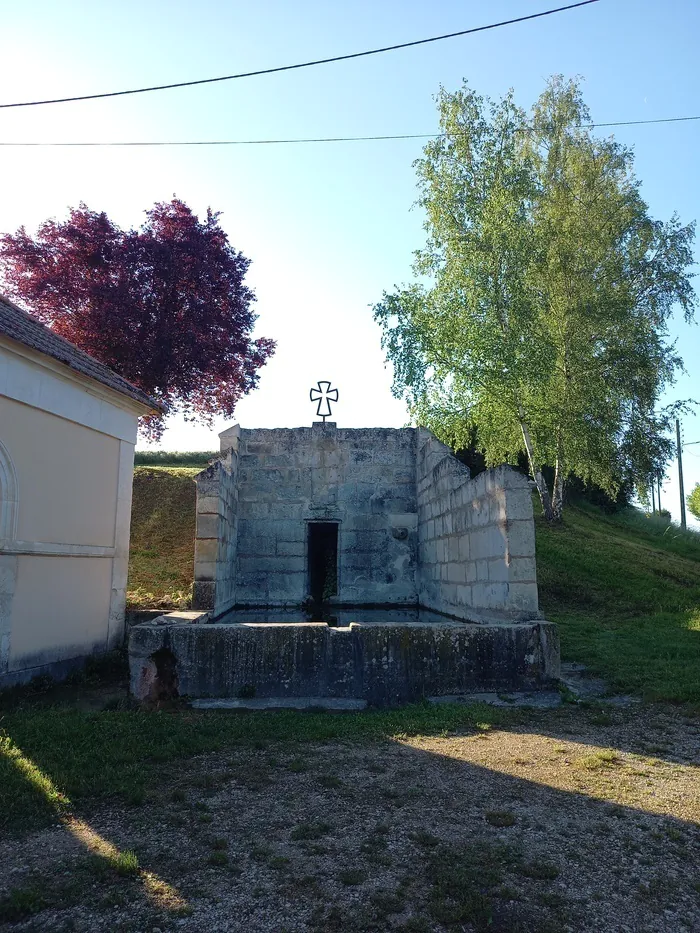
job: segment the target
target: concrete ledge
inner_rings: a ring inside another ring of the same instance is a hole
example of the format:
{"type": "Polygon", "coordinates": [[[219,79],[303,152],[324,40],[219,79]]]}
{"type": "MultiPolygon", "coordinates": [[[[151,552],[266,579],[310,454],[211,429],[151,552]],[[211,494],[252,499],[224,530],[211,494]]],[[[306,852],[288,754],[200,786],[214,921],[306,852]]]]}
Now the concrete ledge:
{"type": "Polygon", "coordinates": [[[342,712],[347,711],[354,712],[361,711],[367,708],[367,701],[354,699],[308,697],[290,698],[279,698],[244,699],[240,698],[196,699],[191,702],[192,708],[209,710],[214,709],[264,711],[265,710],[320,710],[342,712]]]}
{"type": "Polygon", "coordinates": [[[141,701],[152,702],[179,695],[195,698],[329,698],[361,700],[372,706],[385,707],[433,696],[456,695],[479,691],[536,690],[557,681],[560,672],[558,632],[554,624],[544,621],[475,624],[449,620],[422,624],[398,624],[356,621],[345,627],[330,627],[325,623],[274,623],[266,622],[194,624],[165,618],[135,626],[130,630],[129,649],[132,694],[141,701]]]}

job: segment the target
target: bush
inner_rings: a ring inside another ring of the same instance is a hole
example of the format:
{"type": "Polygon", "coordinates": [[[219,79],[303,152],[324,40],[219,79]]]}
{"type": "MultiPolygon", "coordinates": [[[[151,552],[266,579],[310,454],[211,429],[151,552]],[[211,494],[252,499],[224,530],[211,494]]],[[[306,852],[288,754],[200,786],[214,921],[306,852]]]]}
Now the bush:
{"type": "Polygon", "coordinates": [[[219,451],[170,451],[155,450],[151,451],[136,451],[134,459],[135,466],[150,465],[171,465],[192,466],[205,465],[211,460],[219,456],[219,451]]]}

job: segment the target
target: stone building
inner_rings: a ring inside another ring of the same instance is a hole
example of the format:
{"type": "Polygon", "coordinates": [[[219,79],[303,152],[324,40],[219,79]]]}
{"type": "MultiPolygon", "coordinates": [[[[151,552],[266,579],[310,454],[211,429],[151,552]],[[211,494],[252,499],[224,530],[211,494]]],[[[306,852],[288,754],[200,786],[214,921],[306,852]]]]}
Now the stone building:
{"type": "Polygon", "coordinates": [[[263,430],[228,429],[221,436],[222,455],[196,477],[197,491],[194,604],[201,612],[173,613],[131,628],[129,648],[132,694],[149,704],[183,694],[206,706],[274,705],[342,709],[387,706],[421,699],[462,697],[477,690],[502,691],[540,689],[559,677],[559,645],[556,626],[542,619],[538,609],[532,505],[528,480],[509,468],[492,469],[475,477],[427,429],[339,429],[332,423],[316,423],[307,428],[263,430]]]}
{"type": "Polygon", "coordinates": [[[426,429],[337,429],[336,424],[319,422],[305,428],[248,430],[235,426],[220,435],[222,456],[196,477],[197,495],[194,608],[211,610],[215,618],[234,606],[298,606],[311,599],[337,605],[420,606],[462,619],[536,619],[538,614],[533,515],[528,481],[506,466],[471,477],[468,469],[426,429]]]}
{"type": "Polygon", "coordinates": [[[0,298],[0,687],[21,683],[40,673],[59,677],[84,662],[86,656],[120,645],[123,641],[134,448],[139,416],[156,410],[156,404],[134,386],[12,304],[0,298]]]}

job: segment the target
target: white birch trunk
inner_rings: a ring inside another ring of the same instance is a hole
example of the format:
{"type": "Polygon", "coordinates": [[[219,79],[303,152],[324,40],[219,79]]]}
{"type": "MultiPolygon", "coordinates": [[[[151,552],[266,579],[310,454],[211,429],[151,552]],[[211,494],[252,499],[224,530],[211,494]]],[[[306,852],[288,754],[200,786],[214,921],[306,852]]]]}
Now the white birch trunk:
{"type": "Polygon", "coordinates": [[[554,515],[550,495],[543,475],[539,467],[535,463],[534,448],[528,428],[521,415],[520,423],[531,473],[536,485],[545,517],[550,522],[554,520],[554,515]]]}

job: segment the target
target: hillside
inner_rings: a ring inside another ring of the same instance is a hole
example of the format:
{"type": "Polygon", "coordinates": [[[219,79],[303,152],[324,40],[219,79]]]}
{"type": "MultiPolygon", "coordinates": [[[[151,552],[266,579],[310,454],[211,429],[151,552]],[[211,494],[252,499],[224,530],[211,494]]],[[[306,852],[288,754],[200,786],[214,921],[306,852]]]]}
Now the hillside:
{"type": "Polygon", "coordinates": [[[633,510],[609,518],[594,508],[569,507],[562,528],[548,528],[541,517],[536,519],[538,576],[541,606],[547,617],[560,625],[563,660],[583,662],[617,689],[642,694],[647,698],[698,702],[700,698],[700,535],[680,532],[676,527],[656,522],[633,510]]]}
{"type": "MultiPolygon", "coordinates": [[[[562,527],[549,529],[539,516],[536,520],[538,572],[541,606],[547,617],[560,625],[563,660],[583,662],[618,690],[633,692],[652,699],[700,702],[700,536],[655,522],[634,511],[608,517],[592,507],[568,507],[562,527]]],[[[195,489],[192,477],[202,466],[142,466],[135,469],[132,521],[132,544],[128,590],[130,608],[185,608],[189,603],[192,583],[195,489]]]]}
{"type": "Polygon", "coordinates": [[[156,608],[171,609],[188,607],[191,597],[193,570],[196,490],[193,477],[205,464],[193,467],[171,467],[137,466],[134,471],[129,572],[127,588],[127,608],[132,609],[156,608]]]}

